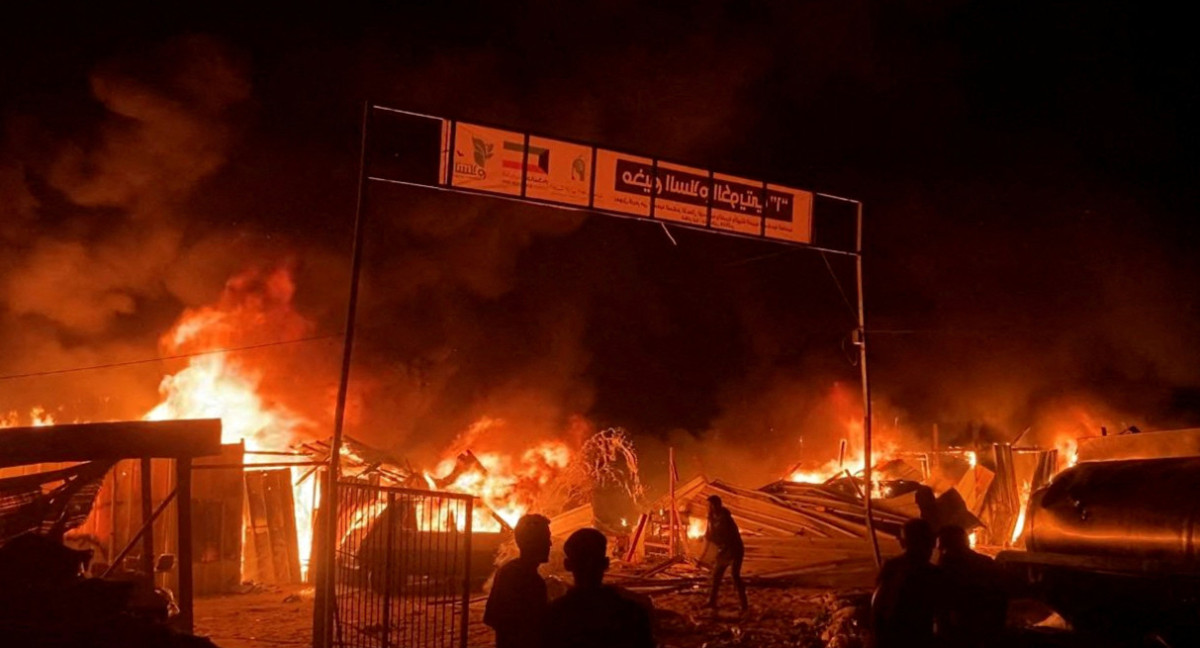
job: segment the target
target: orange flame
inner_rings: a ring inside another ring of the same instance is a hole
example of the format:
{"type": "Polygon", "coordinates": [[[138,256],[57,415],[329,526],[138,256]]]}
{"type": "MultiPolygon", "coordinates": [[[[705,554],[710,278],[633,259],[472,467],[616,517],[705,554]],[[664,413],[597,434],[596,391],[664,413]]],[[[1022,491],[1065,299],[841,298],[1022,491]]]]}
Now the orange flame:
{"type": "MultiPolygon", "coordinates": [[[[187,367],[163,379],[159,387],[162,401],[142,418],[150,421],[198,418],[219,418],[222,422],[222,443],[245,442],[247,451],[285,450],[305,436],[303,432],[313,425],[310,421],[280,403],[267,403],[259,393],[264,371],[233,355],[212,351],[266,340],[292,339],[309,331],[311,324],[291,308],[294,283],[286,268],[266,274],[251,270],[229,280],[217,304],[186,310],[174,326],[160,341],[165,354],[199,353],[189,359],[187,367]]],[[[298,483],[301,469],[293,468],[293,499],[302,572],[306,572],[312,539],[312,508],[315,504],[315,481],[311,479],[298,483]]],[[[247,461],[255,462],[256,456],[250,455],[247,461]]]]}
{"type": "MultiPolygon", "coordinates": [[[[36,427],[41,427],[53,425],[56,423],[54,416],[48,412],[43,407],[35,406],[30,409],[28,416],[29,426],[36,427]]],[[[0,428],[11,427],[16,427],[22,424],[20,415],[15,411],[11,411],[5,415],[0,415],[0,428]]]]}
{"type": "MultiPolygon", "coordinates": [[[[472,529],[478,532],[499,532],[502,526],[493,513],[511,527],[533,507],[543,489],[563,475],[573,458],[573,453],[563,441],[552,440],[541,442],[523,451],[519,456],[498,452],[481,452],[470,455],[477,460],[477,464],[465,468],[461,467],[462,455],[449,456],[442,460],[434,470],[425,472],[424,476],[431,488],[473,495],[480,499],[484,506],[476,506],[472,518],[472,529]],[[444,483],[458,468],[459,472],[450,483],[444,483]]],[[[446,515],[421,516],[435,526],[429,530],[444,530],[446,515]]],[[[473,429],[495,425],[503,425],[502,421],[484,418],[473,425],[473,429]]],[[[455,520],[461,530],[462,520],[455,520]]]]}
{"type": "MultiPolygon", "coordinates": [[[[861,446],[862,432],[863,425],[861,419],[854,419],[845,422],[845,438],[850,449],[848,455],[841,461],[834,459],[815,467],[794,468],[787,478],[790,482],[819,484],[843,475],[848,471],[852,475],[857,475],[863,472],[865,467],[865,454],[861,446]]],[[[876,438],[872,444],[872,465],[885,463],[895,457],[900,448],[895,442],[886,438],[876,438]]]]}

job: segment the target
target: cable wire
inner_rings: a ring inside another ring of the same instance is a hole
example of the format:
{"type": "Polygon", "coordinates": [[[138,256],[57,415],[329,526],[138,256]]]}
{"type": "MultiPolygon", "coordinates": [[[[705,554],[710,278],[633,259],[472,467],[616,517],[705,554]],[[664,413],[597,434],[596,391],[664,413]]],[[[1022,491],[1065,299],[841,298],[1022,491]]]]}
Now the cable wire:
{"type": "Polygon", "coordinates": [[[0,376],[0,380],[9,380],[56,375],[158,362],[196,357],[215,354],[237,352],[307,342],[340,338],[342,334],[332,334],[235,347],[208,350],[204,351],[111,363],[81,367],[6,375],[0,376]]]}

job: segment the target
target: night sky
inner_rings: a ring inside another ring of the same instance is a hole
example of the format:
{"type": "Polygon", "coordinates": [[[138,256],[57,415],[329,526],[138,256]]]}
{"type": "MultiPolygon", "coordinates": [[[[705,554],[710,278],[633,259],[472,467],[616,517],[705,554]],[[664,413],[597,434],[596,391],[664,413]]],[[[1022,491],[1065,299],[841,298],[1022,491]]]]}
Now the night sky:
{"type": "MultiPolygon", "coordinates": [[[[0,25],[0,251],[0,376],[156,356],[156,339],[184,308],[212,301],[226,278],[252,264],[290,263],[297,275],[297,306],[323,335],[341,331],[356,186],[359,114],[364,99],[428,113],[508,125],[863,200],[870,363],[881,418],[922,435],[935,422],[952,438],[979,426],[1001,439],[1087,411],[1087,423],[1152,428],[1200,424],[1200,325],[1197,257],[1196,55],[1187,20],[1138,3],[863,2],[702,2],[488,3],[475,6],[253,10],[71,7],[0,25]]],[[[769,451],[807,434],[829,447],[836,395],[856,392],[853,267],[846,258],[674,229],[674,243],[655,225],[392,187],[373,187],[354,415],[360,433],[398,449],[445,441],[481,415],[501,416],[533,430],[564,430],[573,414],[601,426],[622,425],[642,439],[706,439],[769,451]]],[[[105,377],[0,381],[0,411],[49,402],[68,418],[97,412],[96,393],[116,384],[152,404],[160,366],[105,377]]],[[[325,390],[335,379],[336,343],[294,350],[315,358],[305,379],[325,390]]]]}

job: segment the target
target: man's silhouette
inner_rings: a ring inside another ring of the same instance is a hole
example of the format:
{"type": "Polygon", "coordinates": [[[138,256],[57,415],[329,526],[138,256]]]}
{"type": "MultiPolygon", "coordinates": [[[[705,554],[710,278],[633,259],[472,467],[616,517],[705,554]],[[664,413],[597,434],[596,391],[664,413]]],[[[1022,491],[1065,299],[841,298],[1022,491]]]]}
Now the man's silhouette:
{"type": "Polygon", "coordinates": [[[930,524],[921,518],[906,522],[902,530],[901,543],[905,550],[904,554],[890,559],[882,565],[872,603],[872,619],[876,648],[914,648],[932,645],[934,637],[934,620],[941,582],[938,568],[930,563],[935,544],[935,538],[930,524]]]}
{"type": "Polygon", "coordinates": [[[547,617],[546,648],[654,648],[649,612],[620,590],[602,583],[604,573],[608,567],[607,541],[604,535],[596,529],[586,528],[574,532],[565,543],[565,566],[574,575],[574,586],[565,595],[551,603],[547,617]]]}
{"type": "Polygon", "coordinates": [[[720,584],[726,569],[731,568],[732,577],[740,602],[743,612],[749,607],[744,584],[741,578],[741,569],[745,552],[744,545],[738,528],[729,510],[723,506],[719,496],[713,495],[708,497],[709,508],[706,535],[706,541],[716,547],[717,553],[713,569],[708,606],[713,608],[717,607],[717,600],[720,584]]]}
{"type": "Polygon", "coordinates": [[[540,648],[544,645],[542,632],[548,607],[546,584],[538,572],[538,565],[548,562],[551,541],[548,517],[532,514],[521,517],[514,530],[515,539],[521,555],[497,570],[482,620],[495,631],[497,648],[540,648]]]}
{"type": "Polygon", "coordinates": [[[943,579],[944,594],[938,613],[938,634],[947,646],[976,648],[997,644],[1004,630],[1007,608],[1007,597],[1003,583],[1003,575],[993,560],[972,550],[965,530],[957,526],[946,526],[939,533],[939,566],[943,579]]]}

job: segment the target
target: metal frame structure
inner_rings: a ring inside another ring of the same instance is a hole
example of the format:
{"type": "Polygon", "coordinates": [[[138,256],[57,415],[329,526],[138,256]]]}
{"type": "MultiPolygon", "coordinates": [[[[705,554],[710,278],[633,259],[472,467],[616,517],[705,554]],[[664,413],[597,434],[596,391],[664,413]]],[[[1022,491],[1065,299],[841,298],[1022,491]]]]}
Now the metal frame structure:
{"type": "Polygon", "coordinates": [[[339,484],[337,525],[339,544],[334,549],[333,576],[335,616],[331,625],[333,644],[339,648],[467,648],[472,560],[474,498],[469,495],[381,486],[368,483],[348,481],[339,484]]]}
{"type": "MultiPolygon", "coordinates": [[[[457,121],[431,115],[396,109],[365,101],[362,114],[358,186],[344,344],[329,468],[332,478],[327,481],[326,502],[337,502],[340,450],[343,439],[345,410],[353,350],[368,187],[372,181],[518,202],[559,209],[633,220],[656,222],[665,227],[665,221],[653,219],[656,194],[650,190],[648,218],[597,209],[594,205],[596,146],[559,137],[553,139],[592,147],[591,197],[587,206],[530,199],[526,197],[526,165],[522,163],[519,195],[506,195],[452,186],[453,161],[447,164],[446,175],[435,184],[372,176],[368,169],[369,135],[373,111],[377,110],[433,120],[449,121],[451,147],[454,141],[457,121]]],[[[672,226],[739,238],[747,238],[785,246],[806,248],[825,253],[854,257],[857,294],[857,328],[854,332],[854,341],[859,350],[859,364],[864,403],[863,437],[864,455],[864,478],[868,486],[864,500],[867,534],[876,566],[881,565],[881,556],[873,522],[870,492],[872,482],[872,410],[867,355],[866,321],[863,282],[863,205],[861,201],[813,191],[814,196],[850,204],[855,208],[855,245],[853,251],[842,250],[673,222],[672,226]]],[[[323,568],[317,570],[328,577],[317,581],[318,592],[314,615],[323,615],[326,622],[313,624],[324,628],[321,638],[314,631],[313,646],[323,648],[331,646],[333,589],[331,574],[336,531],[335,515],[325,515],[323,568]]],[[[651,160],[652,168],[657,172],[659,160],[658,156],[642,156],[651,160]]],[[[530,133],[524,135],[525,150],[528,150],[530,133]]],[[[509,129],[473,121],[480,126],[509,129]]],[[[710,201],[707,211],[710,223],[712,209],[710,201]]],[[[765,195],[768,183],[763,180],[762,189],[765,195]]],[[[713,180],[713,172],[709,170],[709,181],[713,180]]]]}

